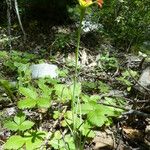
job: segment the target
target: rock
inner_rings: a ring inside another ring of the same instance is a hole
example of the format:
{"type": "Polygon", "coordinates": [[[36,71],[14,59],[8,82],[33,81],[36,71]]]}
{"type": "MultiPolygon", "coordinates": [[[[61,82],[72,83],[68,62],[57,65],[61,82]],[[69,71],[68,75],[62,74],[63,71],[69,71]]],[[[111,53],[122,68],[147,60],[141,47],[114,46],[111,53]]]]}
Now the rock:
{"type": "Polygon", "coordinates": [[[134,69],[139,68],[141,62],[143,58],[142,56],[134,55],[130,54],[126,56],[126,61],[129,68],[134,69]]]}
{"type": "Polygon", "coordinates": [[[56,78],[58,75],[57,71],[58,67],[55,65],[53,64],[44,63],[40,64],[35,64],[31,65],[30,70],[31,68],[32,79],[44,78],[47,77],[56,78]]]}
{"type": "Polygon", "coordinates": [[[150,88],[150,67],[148,67],[144,70],[143,71],[140,77],[138,82],[144,87],[149,88],[150,88]]]}
{"type": "Polygon", "coordinates": [[[116,96],[120,97],[127,96],[127,93],[125,91],[117,90],[110,90],[109,95],[112,96],[116,96]]]}
{"type": "Polygon", "coordinates": [[[96,136],[93,140],[93,141],[95,144],[94,148],[92,149],[96,150],[105,149],[109,150],[113,148],[114,142],[112,135],[113,135],[113,132],[107,129],[106,131],[102,132],[103,131],[98,131],[96,132],[96,136]]]}
{"type": "Polygon", "coordinates": [[[15,107],[10,107],[12,108],[6,108],[5,112],[6,116],[11,116],[16,114],[17,110],[15,107]]]}

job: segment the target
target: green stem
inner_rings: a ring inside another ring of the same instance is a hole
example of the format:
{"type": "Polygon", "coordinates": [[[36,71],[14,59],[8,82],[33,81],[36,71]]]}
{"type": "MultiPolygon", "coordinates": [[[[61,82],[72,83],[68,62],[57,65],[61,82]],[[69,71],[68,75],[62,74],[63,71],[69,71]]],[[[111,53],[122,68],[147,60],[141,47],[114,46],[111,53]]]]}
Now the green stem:
{"type": "Polygon", "coordinates": [[[76,147],[77,148],[79,148],[80,143],[79,145],[78,141],[79,142],[78,140],[80,139],[76,139],[79,137],[77,137],[76,124],[76,119],[77,113],[75,112],[75,108],[77,109],[78,106],[75,105],[80,105],[80,102],[79,102],[76,104],[75,98],[76,100],[75,94],[77,81],[78,75],[78,65],[79,53],[80,43],[81,35],[82,23],[85,13],[86,8],[81,8],[80,11],[81,9],[80,16],[80,20],[77,36],[77,47],[75,53],[75,72],[73,84],[73,90],[72,105],[72,111],[73,127],[73,134],[76,147]]]}
{"type": "Polygon", "coordinates": [[[82,23],[84,16],[85,12],[85,8],[81,8],[80,18],[80,22],[77,35],[77,47],[75,53],[75,72],[73,85],[74,85],[73,89],[72,108],[74,108],[75,98],[76,83],[77,83],[78,72],[77,68],[78,70],[78,65],[79,51],[80,43],[81,35],[82,23]]]}

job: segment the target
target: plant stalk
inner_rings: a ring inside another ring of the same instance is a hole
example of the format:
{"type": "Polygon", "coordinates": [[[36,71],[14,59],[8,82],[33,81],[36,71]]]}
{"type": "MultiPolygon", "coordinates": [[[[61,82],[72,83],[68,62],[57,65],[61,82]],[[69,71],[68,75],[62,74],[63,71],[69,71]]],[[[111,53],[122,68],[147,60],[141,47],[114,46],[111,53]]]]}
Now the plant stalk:
{"type": "Polygon", "coordinates": [[[76,125],[77,111],[76,111],[78,107],[77,105],[80,105],[80,100],[78,97],[78,101],[76,104],[76,97],[75,92],[76,94],[76,88],[78,76],[78,63],[79,55],[80,41],[81,37],[82,23],[85,13],[86,8],[82,8],[81,6],[80,12],[81,10],[80,15],[80,19],[77,35],[77,45],[75,53],[75,71],[73,83],[73,91],[72,104],[71,108],[72,106],[72,111],[73,127],[73,135],[75,144],[76,150],[81,150],[81,146],[82,144],[78,142],[82,142],[78,140],[81,139],[77,136],[79,136],[78,131],[76,131],[76,125]]]}

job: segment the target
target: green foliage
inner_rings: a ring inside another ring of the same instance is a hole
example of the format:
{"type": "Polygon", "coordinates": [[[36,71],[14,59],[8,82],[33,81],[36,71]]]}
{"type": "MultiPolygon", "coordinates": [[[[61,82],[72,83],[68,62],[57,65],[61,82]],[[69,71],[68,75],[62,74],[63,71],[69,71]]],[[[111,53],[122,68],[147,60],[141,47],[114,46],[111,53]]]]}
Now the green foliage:
{"type": "MultiPolygon", "coordinates": [[[[75,97],[74,101],[76,105],[75,110],[74,109],[75,114],[73,114],[73,110],[70,107],[70,103],[69,103],[72,99],[73,95],[74,85],[67,85],[62,83],[58,80],[52,79],[41,79],[33,81],[30,79],[29,63],[25,64],[18,62],[14,62],[14,66],[18,69],[18,83],[19,88],[18,89],[19,99],[17,103],[19,109],[26,109],[30,110],[33,108],[50,108],[53,101],[60,103],[65,106],[69,104],[68,110],[64,113],[63,118],[59,124],[64,128],[68,128],[73,131],[74,118],[75,120],[75,129],[77,133],[76,137],[89,138],[93,138],[95,135],[93,128],[98,127],[107,126],[113,123],[112,118],[117,117],[121,114],[122,110],[111,107],[106,106],[99,104],[100,96],[94,95],[89,96],[83,93],[82,89],[84,89],[87,85],[90,92],[94,89],[104,94],[109,92],[110,88],[107,84],[101,81],[97,82],[97,84],[88,82],[84,85],[79,84],[81,83],[76,83],[76,89],[74,92],[75,97]],[[81,105],[79,102],[80,99],[81,105]]],[[[4,127],[12,131],[18,132],[16,133],[18,134],[10,136],[10,137],[4,145],[4,149],[19,149],[24,147],[28,150],[33,150],[40,147],[43,142],[46,133],[32,130],[33,125],[37,123],[27,120],[25,115],[21,113],[17,114],[12,120],[5,121],[4,127]],[[15,142],[16,144],[12,144],[15,142]]],[[[71,132],[69,132],[63,136],[59,131],[55,131],[53,136],[49,141],[50,146],[55,149],[70,149],[75,150],[75,142],[71,132]]],[[[52,108],[53,119],[57,121],[62,114],[61,110],[53,110],[52,108]]],[[[105,98],[105,103],[112,104],[112,105],[116,104],[115,99],[105,98]]],[[[61,74],[65,77],[69,70],[67,70],[61,74]]],[[[5,81],[1,80],[1,83],[5,84],[5,81]]],[[[125,77],[128,77],[128,75],[124,74],[125,77]]],[[[120,103],[119,105],[121,106],[124,104],[120,103]]],[[[84,145],[84,141],[80,143],[84,145]]],[[[120,99],[116,102],[121,101],[120,99]]],[[[1,54],[5,55],[6,53],[1,54]]]]}
{"type": "Polygon", "coordinates": [[[98,82],[83,82],[82,85],[83,92],[90,93],[88,92],[92,93],[90,92],[96,93],[100,93],[98,92],[103,93],[108,93],[110,91],[111,87],[107,84],[101,81],[96,81],[98,82]]]}
{"type": "Polygon", "coordinates": [[[110,89],[109,85],[100,81],[99,82],[99,87],[97,88],[99,88],[101,93],[107,93],[111,90],[110,89]]]}
{"type": "MultiPolygon", "coordinates": [[[[54,46],[58,51],[58,49],[61,50],[65,48],[70,41],[70,36],[68,34],[60,33],[56,35],[56,39],[54,45],[54,46]]],[[[60,28],[60,30],[61,30],[61,29],[60,28]]]]}
{"type": "Polygon", "coordinates": [[[9,150],[13,149],[17,149],[21,148],[24,144],[24,140],[21,136],[15,135],[13,136],[11,136],[7,141],[4,146],[4,149],[11,149],[9,150]]]}
{"type": "Polygon", "coordinates": [[[40,147],[46,134],[44,133],[46,132],[37,131],[33,131],[35,132],[29,132],[31,133],[27,132],[23,135],[25,136],[14,135],[10,137],[4,145],[4,149],[19,149],[25,146],[26,150],[34,150],[40,147]]]}
{"type": "Polygon", "coordinates": [[[99,58],[100,67],[105,70],[112,70],[117,68],[118,66],[118,62],[116,58],[114,57],[109,56],[109,53],[105,54],[104,54],[101,56],[99,58]]]}
{"type": "Polygon", "coordinates": [[[63,137],[61,133],[59,132],[61,131],[56,131],[54,134],[54,136],[50,142],[50,143],[54,149],[59,150],[74,150],[75,148],[73,137],[72,138],[70,134],[66,135],[63,137]]]}
{"type": "Polygon", "coordinates": [[[58,73],[60,77],[67,77],[68,73],[69,73],[67,69],[62,69],[64,70],[58,70],[58,73]]]}
{"type": "Polygon", "coordinates": [[[14,64],[13,64],[18,73],[18,78],[17,78],[19,82],[18,84],[21,86],[22,84],[22,86],[28,84],[31,80],[31,71],[29,65],[31,64],[27,63],[24,63],[26,64],[19,62],[14,62],[14,64]]]}
{"type": "Polygon", "coordinates": [[[31,54],[25,52],[11,51],[10,53],[5,51],[1,51],[3,52],[0,52],[0,58],[3,63],[3,65],[7,67],[11,70],[13,71],[17,69],[15,65],[15,64],[20,63],[25,64],[29,62],[30,60],[31,62],[31,59],[35,58],[35,56],[31,54]],[[6,60],[8,61],[5,61],[6,60]]]}
{"type": "Polygon", "coordinates": [[[27,150],[34,150],[40,147],[41,146],[46,135],[47,134],[43,131],[33,131],[29,132],[26,132],[24,135],[24,139],[26,147],[27,150]]]}
{"type": "Polygon", "coordinates": [[[67,7],[70,18],[75,21],[78,20],[78,19],[80,15],[80,10],[79,5],[74,5],[76,6],[69,6],[67,7]]]}
{"type": "MultiPolygon", "coordinates": [[[[92,132],[92,127],[93,127],[95,126],[91,125],[86,121],[78,117],[75,117],[76,124],[75,122],[75,127],[79,134],[80,134],[84,137],[88,137],[91,138],[95,136],[95,134],[93,130],[92,132]]],[[[68,127],[69,125],[71,128],[74,122],[72,114],[72,111],[67,111],[64,116],[65,118],[65,119],[61,121],[61,125],[64,127],[68,127]]],[[[58,111],[57,114],[55,113],[54,117],[57,117],[55,116],[58,115],[58,111]]]]}
{"type": "MultiPolygon", "coordinates": [[[[34,56],[27,53],[12,51],[10,53],[4,52],[0,52],[0,57],[2,60],[3,65],[13,71],[17,71],[18,86],[17,97],[17,103],[18,109],[23,109],[35,111],[41,109],[46,108],[46,116],[39,113],[41,124],[44,118],[48,116],[50,121],[51,119],[54,124],[55,131],[49,132],[50,136],[48,140],[48,148],[58,149],[62,150],[66,149],[71,150],[78,149],[82,150],[84,146],[86,138],[92,138],[95,136],[94,131],[95,128],[100,128],[104,126],[108,126],[112,124],[114,120],[111,118],[117,117],[123,112],[121,109],[113,107],[107,105],[115,105],[124,106],[124,101],[121,99],[117,99],[106,97],[104,97],[104,104],[100,104],[101,98],[99,95],[93,95],[90,93],[90,96],[84,93],[84,88],[78,80],[78,58],[80,43],[81,28],[85,10],[81,9],[81,15],[80,26],[78,31],[77,48],[76,52],[75,65],[72,63],[75,70],[74,83],[69,85],[54,79],[45,79],[31,80],[31,73],[29,68],[30,64],[30,60],[34,58],[34,56]],[[55,126],[57,122],[58,122],[61,129],[67,129],[67,133],[61,133],[55,126]],[[53,105],[51,104],[58,104],[58,108],[53,105]],[[67,108],[63,113],[62,108],[67,108]],[[9,61],[5,62],[6,57],[9,61]]],[[[18,113],[13,119],[5,122],[4,127],[12,131],[14,131],[15,135],[12,134],[4,145],[5,149],[22,149],[30,150],[39,149],[45,140],[45,136],[46,138],[48,134],[42,131],[38,131],[37,123],[26,119],[26,115],[22,113],[18,113]],[[34,130],[32,127],[35,125],[34,130]]],[[[106,70],[112,70],[118,68],[118,63],[115,57],[110,57],[109,53],[101,56],[99,59],[100,68],[106,70]]],[[[86,82],[85,84],[90,92],[97,89],[97,94],[105,94],[109,92],[111,88],[105,83],[99,80],[96,84],[91,82],[86,82]]],[[[70,39],[71,39],[69,34],[62,34],[57,34],[54,44],[59,49],[64,49],[70,39]]],[[[132,85],[128,82],[129,74],[125,71],[122,78],[118,78],[118,81],[122,81],[124,83],[129,87],[132,85]]],[[[34,1],[35,5],[43,4],[43,1],[39,0],[38,2],[34,1]]],[[[111,17],[113,13],[111,7],[111,12],[108,8],[107,12],[111,17]]],[[[4,86],[5,83],[8,84],[6,81],[0,80],[0,84],[4,86]]],[[[67,73],[68,75],[68,70],[65,72],[61,72],[63,78],[67,73]]],[[[6,85],[5,90],[12,91],[6,85]]],[[[69,9],[70,13],[74,13],[73,10],[69,9]]],[[[135,76],[135,72],[132,72],[132,75],[135,76]]],[[[103,22],[104,24],[106,18],[104,18],[103,22]]],[[[61,1],[60,4],[65,5],[61,1]]],[[[79,15],[77,11],[75,15],[79,15]]],[[[110,3],[114,5],[113,1],[110,3]]],[[[105,13],[106,9],[103,13],[101,14],[105,13]]],[[[127,26],[125,24],[123,27],[127,26]]],[[[44,1],[47,3],[48,1],[44,1]]]]}
{"type": "Polygon", "coordinates": [[[138,77],[136,76],[138,75],[136,71],[131,70],[127,70],[123,72],[121,77],[119,77],[116,79],[122,83],[122,84],[126,86],[128,92],[129,91],[130,91],[133,84],[131,81],[131,77],[132,78],[138,77]]]}
{"type": "Polygon", "coordinates": [[[29,88],[24,87],[20,87],[19,90],[21,94],[25,96],[26,97],[18,102],[18,106],[20,109],[31,108],[37,107],[40,108],[49,108],[51,104],[51,99],[50,94],[51,96],[52,90],[47,86],[45,85],[47,84],[41,82],[40,81],[38,85],[40,88],[40,95],[38,94],[38,90],[35,89],[37,88],[31,87],[27,87],[29,88]]]}
{"type": "Polygon", "coordinates": [[[31,128],[34,124],[32,121],[25,120],[26,118],[27,117],[23,114],[22,113],[18,114],[18,115],[14,117],[13,121],[9,121],[5,122],[4,127],[12,131],[25,131],[31,128]]]}
{"type": "Polygon", "coordinates": [[[8,97],[10,98],[11,102],[15,100],[15,98],[13,94],[13,87],[9,81],[2,79],[0,79],[0,87],[2,87],[5,91],[8,97]]]}
{"type": "Polygon", "coordinates": [[[110,0],[105,0],[105,2],[103,6],[103,9],[96,14],[101,17],[100,18],[100,22],[103,24],[104,28],[104,33],[106,33],[112,37],[116,46],[125,48],[126,49],[135,44],[140,43],[147,39],[149,36],[150,13],[149,12],[150,5],[149,0],[119,0],[115,1],[117,0],[108,1],[110,0]]]}
{"type": "MultiPolygon", "coordinates": [[[[55,93],[58,97],[58,99],[60,99],[62,101],[71,100],[73,95],[72,96],[73,90],[73,85],[68,86],[64,84],[56,84],[55,87],[55,93]]],[[[77,83],[76,87],[77,87],[75,92],[75,96],[79,96],[81,92],[81,84],[79,83],[77,83]]]]}
{"type": "Polygon", "coordinates": [[[6,51],[0,51],[0,58],[3,59],[7,59],[8,57],[8,55],[6,51]]]}
{"type": "MultiPolygon", "coordinates": [[[[112,107],[105,106],[101,104],[97,104],[98,99],[97,95],[95,98],[95,96],[93,97],[89,97],[91,98],[86,97],[88,98],[86,102],[81,105],[81,110],[82,114],[87,115],[87,122],[88,122],[92,125],[100,127],[104,125],[110,125],[112,122],[111,117],[116,117],[121,114],[122,110],[121,109],[117,109],[112,107]]],[[[108,104],[114,105],[116,103],[114,99],[109,98],[105,98],[105,103],[108,104]]]]}

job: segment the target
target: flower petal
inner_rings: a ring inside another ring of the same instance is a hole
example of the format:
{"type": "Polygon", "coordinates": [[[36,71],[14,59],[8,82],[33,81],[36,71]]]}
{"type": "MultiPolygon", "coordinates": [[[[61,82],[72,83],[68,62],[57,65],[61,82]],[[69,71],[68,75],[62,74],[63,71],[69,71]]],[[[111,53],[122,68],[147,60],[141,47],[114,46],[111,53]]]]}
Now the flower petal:
{"type": "Polygon", "coordinates": [[[83,7],[87,7],[91,5],[92,3],[93,5],[93,1],[91,0],[79,0],[79,4],[83,7]]]}
{"type": "Polygon", "coordinates": [[[103,1],[104,0],[97,0],[98,5],[101,7],[102,7],[103,1]]]}

